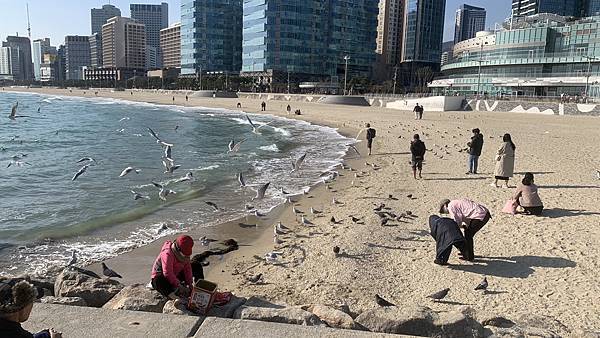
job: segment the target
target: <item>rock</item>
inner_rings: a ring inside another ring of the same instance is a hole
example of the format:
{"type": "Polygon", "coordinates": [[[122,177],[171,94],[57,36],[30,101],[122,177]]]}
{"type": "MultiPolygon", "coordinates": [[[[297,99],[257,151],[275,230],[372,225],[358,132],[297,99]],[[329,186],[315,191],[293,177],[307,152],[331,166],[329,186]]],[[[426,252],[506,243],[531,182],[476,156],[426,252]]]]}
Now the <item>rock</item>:
{"type": "Polygon", "coordinates": [[[224,318],[232,318],[235,312],[238,308],[246,303],[246,298],[242,298],[234,296],[232,296],[231,300],[226,304],[219,306],[213,305],[208,314],[208,316],[224,318]]]}
{"type": "Polygon", "coordinates": [[[253,320],[291,324],[313,326],[325,324],[317,317],[313,314],[298,307],[277,308],[265,307],[255,307],[243,305],[235,311],[233,318],[238,319],[253,320]]]}
{"type": "Polygon", "coordinates": [[[459,311],[452,311],[446,312],[439,313],[439,317],[432,322],[438,329],[436,336],[447,338],[458,338],[467,337],[478,338],[483,337],[483,332],[484,330],[482,325],[472,318],[459,311]]]}
{"type": "Polygon", "coordinates": [[[540,338],[561,338],[561,336],[549,330],[545,329],[529,327],[522,327],[518,325],[508,328],[501,328],[490,326],[486,327],[486,331],[491,334],[486,337],[491,338],[527,338],[531,337],[540,338]]]}
{"type": "Polygon", "coordinates": [[[278,308],[280,309],[285,308],[289,306],[287,304],[279,303],[274,303],[259,297],[255,296],[251,296],[251,297],[247,299],[244,305],[250,307],[259,307],[278,308]]]}
{"type": "Polygon", "coordinates": [[[40,299],[41,304],[42,303],[49,304],[57,304],[75,306],[87,306],[86,302],[83,298],[79,297],[61,297],[47,296],[40,299]]]}
{"type": "Polygon", "coordinates": [[[185,315],[194,316],[198,316],[196,313],[189,311],[186,307],[182,302],[173,300],[168,300],[165,304],[162,310],[162,313],[166,314],[185,315]]]}
{"type": "Polygon", "coordinates": [[[423,336],[431,336],[439,330],[433,323],[439,316],[429,308],[417,306],[407,306],[401,307],[394,306],[390,307],[381,307],[363,312],[354,321],[373,332],[377,332],[423,336]]]}
{"type": "Polygon", "coordinates": [[[317,316],[320,320],[324,322],[329,326],[334,328],[347,329],[358,329],[361,327],[357,324],[356,324],[350,315],[334,308],[323,305],[317,305],[309,305],[301,308],[312,313],[317,316]]]}
{"type": "Polygon", "coordinates": [[[101,307],[106,303],[114,296],[122,290],[124,286],[119,282],[114,280],[98,278],[99,276],[92,272],[78,268],[69,267],[64,269],[57,277],[54,286],[55,296],[60,297],[79,297],[84,299],[88,306],[95,307],[101,307]]]}
{"type": "Polygon", "coordinates": [[[38,289],[38,293],[39,292],[45,295],[54,295],[54,282],[55,282],[52,278],[46,277],[36,276],[38,277],[32,277],[28,275],[23,275],[16,278],[22,278],[26,280],[38,289]]]}
{"type": "Polygon", "coordinates": [[[491,326],[501,328],[509,328],[517,324],[511,320],[501,316],[495,315],[491,315],[493,316],[484,317],[480,323],[484,326],[491,326]]]}
{"type": "Polygon", "coordinates": [[[537,328],[542,328],[560,334],[565,335],[570,333],[570,329],[561,322],[552,316],[542,315],[531,313],[524,313],[518,317],[515,321],[517,323],[522,327],[537,328]]]}
{"type": "Polygon", "coordinates": [[[573,333],[573,337],[584,338],[600,338],[600,331],[593,331],[578,329],[573,333]]]}
{"type": "Polygon", "coordinates": [[[124,288],[102,307],[109,309],[114,309],[151,312],[161,313],[165,304],[168,299],[160,294],[160,293],[141,284],[133,284],[124,288]]]}

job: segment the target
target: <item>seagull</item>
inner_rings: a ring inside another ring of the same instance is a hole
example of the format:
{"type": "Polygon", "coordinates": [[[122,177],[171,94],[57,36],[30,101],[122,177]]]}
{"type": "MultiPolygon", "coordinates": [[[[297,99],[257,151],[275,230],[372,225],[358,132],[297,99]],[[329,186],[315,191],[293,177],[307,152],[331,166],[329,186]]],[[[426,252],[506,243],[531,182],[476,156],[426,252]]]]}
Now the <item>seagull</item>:
{"type": "Polygon", "coordinates": [[[8,168],[14,165],[18,167],[21,167],[25,165],[31,165],[30,163],[22,161],[16,160],[14,160],[8,163],[7,167],[8,168]]]}
{"type": "Polygon", "coordinates": [[[166,188],[162,185],[158,183],[154,182],[151,183],[156,187],[160,189],[159,194],[158,194],[160,199],[164,201],[166,201],[166,197],[170,194],[176,194],[176,192],[166,188]]]}
{"type": "Polygon", "coordinates": [[[280,222],[274,226],[274,234],[277,235],[282,235],[287,234],[287,233],[289,229],[286,227],[280,222]]]}
{"type": "Polygon", "coordinates": [[[108,277],[109,278],[122,278],[122,276],[113,270],[107,267],[105,263],[103,262],[101,263],[103,271],[103,275],[108,277]]]}
{"type": "Polygon", "coordinates": [[[71,266],[75,264],[76,263],[78,259],[76,255],[76,251],[74,250],[73,249],[71,258],[67,264],[67,266],[71,266]]]}
{"type": "Polygon", "coordinates": [[[259,126],[256,126],[252,121],[248,115],[246,115],[246,117],[248,121],[252,127],[253,128],[252,132],[258,135],[262,134],[259,131],[262,127],[270,125],[272,122],[267,123],[259,126]]]}
{"type": "Polygon", "coordinates": [[[134,200],[144,199],[148,199],[149,201],[150,197],[149,196],[143,195],[142,194],[135,191],[131,190],[131,192],[134,196],[134,200]]]}
{"type": "Polygon", "coordinates": [[[80,176],[86,172],[89,167],[89,164],[87,164],[85,165],[79,169],[77,173],[72,177],[72,181],[74,181],[80,176]]]}
{"type": "Polygon", "coordinates": [[[130,166],[123,170],[119,176],[119,177],[123,177],[128,174],[132,171],[135,171],[136,174],[139,174],[141,170],[130,166]]]}
{"type": "Polygon", "coordinates": [[[312,207],[310,209],[310,213],[313,214],[321,214],[322,212],[323,211],[319,211],[315,209],[312,207]]]}
{"type": "Polygon", "coordinates": [[[288,193],[290,192],[285,191],[283,187],[280,187],[280,190],[281,194],[286,195],[290,194],[288,193]]]}
{"type": "Polygon", "coordinates": [[[248,282],[252,284],[256,284],[260,283],[263,277],[262,273],[260,273],[254,276],[246,278],[248,282]]]}
{"type": "Polygon", "coordinates": [[[202,236],[199,240],[201,245],[206,247],[210,246],[211,241],[212,242],[216,242],[216,240],[211,238],[205,237],[207,236],[202,236]]]}
{"type": "Polygon", "coordinates": [[[278,238],[277,235],[274,235],[273,238],[274,244],[279,245],[284,243],[284,241],[278,238]]]}
{"type": "Polygon", "coordinates": [[[15,106],[14,104],[11,110],[11,113],[9,114],[9,118],[14,120],[17,117],[16,114],[19,103],[20,102],[16,102],[15,106]]]}
{"type": "Polygon", "coordinates": [[[180,168],[180,165],[174,165],[173,162],[169,161],[169,159],[166,159],[166,162],[164,159],[162,162],[165,169],[164,173],[167,174],[165,173],[173,174],[173,173],[176,169],[180,168]]]}
{"type": "Polygon", "coordinates": [[[265,217],[266,215],[262,213],[261,213],[257,210],[255,208],[254,213],[255,217],[259,218],[261,217],[265,217]]]}
{"type": "Polygon", "coordinates": [[[126,121],[126,120],[130,120],[130,118],[128,117],[124,117],[120,119],[119,122],[126,121]]]}
{"type": "Polygon", "coordinates": [[[313,223],[307,219],[306,220],[305,216],[301,216],[301,221],[303,225],[308,225],[306,226],[314,225],[314,223],[313,223]]]}
{"type": "Polygon", "coordinates": [[[299,209],[296,208],[296,206],[293,206],[292,210],[295,215],[303,214],[303,212],[299,209]]]}
{"type": "Polygon", "coordinates": [[[270,182],[266,182],[268,183],[262,185],[256,192],[256,196],[252,199],[255,200],[259,200],[264,198],[266,191],[270,184],[270,182]]]}
{"type": "Polygon", "coordinates": [[[170,146],[165,146],[164,153],[164,158],[168,160],[172,165],[174,161],[172,157],[172,147],[170,146]]]}
{"type": "Polygon", "coordinates": [[[600,170],[596,170],[596,174],[598,179],[600,180],[600,170]]]}
{"type": "Polygon", "coordinates": [[[229,142],[228,147],[228,153],[236,153],[239,151],[242,144],[242,143],[246,141],[246,139],[242,139],[242,140],[236,143],[234,139],[233,139],[229,142]]]}
{"type": "Polygon", "coordinates": [[[384,299],[380,296],[377,294],[375,294],[375,300],[378,305],[383,307],[396,306],[396,305],[384,299]]]}
{"type": "Polygon", "coordinates": [[[175,182],[178,183],[187,181],[191,181],[190,182],[194,181],[193,173],[192,172],[188,172],[184,177],[182,177],[175,182]]]}
{"type": "Polygon", "coordinates": [[[357,223],[362,219],[353,216],[350,216],[350,217],[353,222],[353,223],[357,223]]]}
{"type": "Polygon", "coordinates": [[[173,144],[165,142],[166,141],[161,140],[153,130],[149,127],[147,127],[148,130],[151,135],[152,136],[156,139],[156,143],[161,144],[165,146],[169,146],[172,147],[173,145],[173,144]]]}
{"type": "Polygon", "coordinates": [[[439,291],[432,294],[426,297],[436,300],[440,300],[446,297],[446,296],[450,290],[449,288],[445,288],[445,289],[439,291]]]}
{"type": "Polygon", "coordinates": [[[274,251],[273,252],[269,252],[264,255],[266,256],[264,256],[267,263],[275,263],[280,255],[282,254],[282,252],[274,251]]]}
{"type": "Polygon", "coordinates": [[[340,220],[338,222],[338,219],[337,221],[333,215],[330,220],[331,223],[336,224],[340,224],[344,221],[340,220]]]}
{"type": "Polygon", "coordinates": [[[216,203],[209,201],[205,201],[205,205],[206,203],[207,205],[212,207],[216,213],[216,211],[221,211],[222,209],[218,207],[216,203]]]}
{"type": "Polygon", "coordinates": [[[238,172],[238,182],[240,183],[240,187],[246,187],[245,177],[244,179],[243,174],[241,171],[239,174],[238,172]]]}
{"type": "Polygon", "coordinates": [[[488,286],[488,282],[486,277],[484,277],[484,278],[475,288],[475,290],[486,290],[488,286]]]}
{"type": "Polygon", "coordinates": [[[292,163],[292,168],[291,173],[293,173],[299,170],[307,154],[306,153],[294,161],[292,163]]]}
{"type": "Polygon", "coordinates": [[[333,197],[332,200],[332,204],[336,205],[340,205],[343,204],[343,203],[335,199],[335,197],[333,197]]]}
{"type": "Polygon", "coordinates": [[[385,204],[381,203],[379,206],[373,209],[375,211],[381,211],[385,206],[385,204]]]}
{"type": "Polygon", "coordinates": [[[88,162],[95,162],[95,159],[94,159],[90,157],[84,157],[82,158],[75,163],[88,162]]]}

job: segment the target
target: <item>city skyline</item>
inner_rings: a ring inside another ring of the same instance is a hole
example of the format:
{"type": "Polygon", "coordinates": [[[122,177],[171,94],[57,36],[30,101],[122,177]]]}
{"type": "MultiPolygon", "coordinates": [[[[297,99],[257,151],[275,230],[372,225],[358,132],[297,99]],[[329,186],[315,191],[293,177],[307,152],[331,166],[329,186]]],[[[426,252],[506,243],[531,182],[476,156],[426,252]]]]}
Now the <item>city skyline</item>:
{"type": "MultiPolygon", "coordinates": [[[[57,46],[64,42],[64,37],[68,35],[91,35],[90,28],[90,8],[98,8],[109,3],[119,8],[123,16],[130,17],[130,3],[149,4],[159,4],[164,1],[169,4],[169,25],[180,21],[180,0],[156,0],[152,1],[144,0],[137,1],[125,0],[119,0],[105,1],[97,0],[77,2],[63,0],[55,1],[56,6],[49,6],[44,0],[28,0],[31,25],[32,39],[50,38],[51,44],[57,46]],[[68,6],[69,11],[65,11],[68,6]]],[[[454,33],[454,17],[456,9],[463,4],[485,7],[488,12],[487,28],[493,28],[494,23],[500,23],[510,15],[511,3],[502,1],[491,3],[487,0],[447,0],[444,25],[444,41],[452,40],[454,33]]],[[[14,35],[18,32],[19,36],[27,36],[27,23],[26,2],[16,5],[11,0],[0,0],[0,5],[3,6],[2,20],[0,20],[0,40],[4,40],[9,35],[14,35]]]]}

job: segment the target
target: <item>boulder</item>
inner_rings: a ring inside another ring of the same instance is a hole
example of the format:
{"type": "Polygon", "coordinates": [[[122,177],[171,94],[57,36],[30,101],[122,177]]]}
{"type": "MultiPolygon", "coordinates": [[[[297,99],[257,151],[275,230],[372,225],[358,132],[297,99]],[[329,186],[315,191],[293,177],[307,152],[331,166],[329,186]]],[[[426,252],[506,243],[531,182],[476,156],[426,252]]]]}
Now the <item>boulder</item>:
{"type": "Polygon", "coordinates": [[[54,286],[55,296],[60,297],[79,297],[85,300],[88,306],[95,307],[101,307],[106,303],[114,296],[122,290],[124,286],[119,282],[115,280],[98,278],[100,277],[92,272],[84,269],[69,267],[63,270],[57,277],[54,286]]]}
{"type": "Polygon", "coordinates": [[[437,332],[438,328],[433,322],[438,319],[438,315],[429,308],[418,306],[406,306],[402,307],[393,306],[389,307],[381,307],[363,312],[354,321],[372,332],[379,332],[397,334],[424,336],[431,336],[437,332]]]}
{"type": "Polygon", "coordinates": [[[235,312],[238,308],[246,303],[246,298],[242,298],[234,296],[232,296],[231,300],[226,304],[220,306],[214,305],[212,307],[208,313],[208,316],[224,318],[232,318],[235,312]]]}
{"type": "Polygon", "coordinates": [[[42,303],[49,304],[57,304],[75,306],[87,306],[86,302],[83,298],[79,297],[61,297],[47,296],[40,299],[41,304],[42,303]]]}
{"type": "Polygon", "coordinates": [[[38,292],[44,295],[54,295],[54,279],[47,277],[40,276],[32,277],[28,275],[21,275],[16,278],[22,278],[26,280],[38,289],[38,292]]]}
{"type": "Polygon", "coordinates": [[[166,314],[185,315],[193,316],[197,316],[199,315],[187,309],[185,304],[178,300],[168,300],[165,304],[162,310],[162,313],[166,314]]]}
{"type": "Polygon", "coordinates": [[[502,316],[496,315],[493,315],[482,318],[481,323],[484,326],[491,326],[501,328],[509,328],[515,325],[516,325],[516,323],[509,319],[502,316]]]}
{"type": "Polygon", "coordinates": [[[133,284],[124,288],[109,301],[101,307],[111,309],[151,312],[161,313],[165,304],[168,300],[158,292],[149,288],[145,285],[139,284],[133,284]]]}
{"type": "Polygon", "coordinates": [[[291,324],[311,326],[322,325],[324,324],[318,317],[313,314],[298,307],[277,308],[263,307],[256,307],[243,305],[235,311],[233,318],[238,319],[253,320],[291,324]]]}
{"type": "Polygon", "coordinates": [[[542,328],[562,335],[566,335],[570,333],[570,329],[565,325],[557,319],[551,316],[543,315],[532,313],[525,313],[517,317],[518,318],[514,321],[522,327],[537,328],[542,328]]]}
{"type": "Polygon", "coordinates": [[[574,337],[585,338],[600,338],[600,331],[592,331],[588,330],[578,329],[573,334],[574,337]]]}
{"type": "Polygon", "coordinates": [[[358,329],[361,327],[357,324],[356,324],[350,315],[334,308],[328,306],[315,304],[314,305],[302,306],[303,309],[312,313],[317,316],[320,320],[324,322],[329,326],[334,328],[347,329],[358,329]]]}
{"type": "Polygon", "coordinates": [[[451,311],[449,312],[444,312],[440,313],[433,323],[438,329],[436,336],[447,338],[458,338],[467,337],[478,338],[483,337],[483,332],[484,330],[482,325],[470,316],[466,315],[460,311],[451,311]]]}
{"type": "Polygon", "coordinates": [[[531,337],[542,338],[561,338],[561,336],[549,330],[545,329],[530,327],[523,327],[516,325],[509,328],[501,328],[490,326],[485,328],[487,333],[489,333],[488,338],[527,338],[531,337]]]}
{"type": "Polygon", "coordinates": [[[276,303],[272,302],[260,297],[255,296],[251,296],[251,297],[247,299],[244,305],[250,307],[259,307],[278,308],[280,309],[285,308],[289,306],[286,304],[280,303],[276,303]]]}

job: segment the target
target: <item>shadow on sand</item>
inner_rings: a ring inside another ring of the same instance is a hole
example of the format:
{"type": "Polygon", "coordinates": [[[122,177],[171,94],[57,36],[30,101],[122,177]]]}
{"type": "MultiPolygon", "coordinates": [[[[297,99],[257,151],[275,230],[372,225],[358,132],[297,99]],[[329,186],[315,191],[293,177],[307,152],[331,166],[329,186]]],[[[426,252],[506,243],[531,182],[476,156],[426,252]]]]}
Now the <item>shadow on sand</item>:
{"type": "Polygon", "coordinates": [[[592,212],[583,210],[573,209],[569,209],[554,208],[550,209],[544,209],[542,213],[542,217],[554,218],[573,217],[577,216],[596,215],[600,215],[600,212],[592,212]]]}
{"type": "Polygon", "coordinates": [[[464,181],[479,180],[483,180],[490,179],[487,177],[475,176],[472,176],[468,177],[464,177],[444,178],[425,178],[422,180],[429,181],[464,181]]]}
{"type": "Polygon", "coordinates": [[[515,256],[511,257],[478,257],[472,265],[450,265],[449,268],[483,275],[510,278],[526,278],[535,272],[535,268],[571,268],[576,266],[575,262],[564,258],[558,257],[526,256],[515,256]]]}

